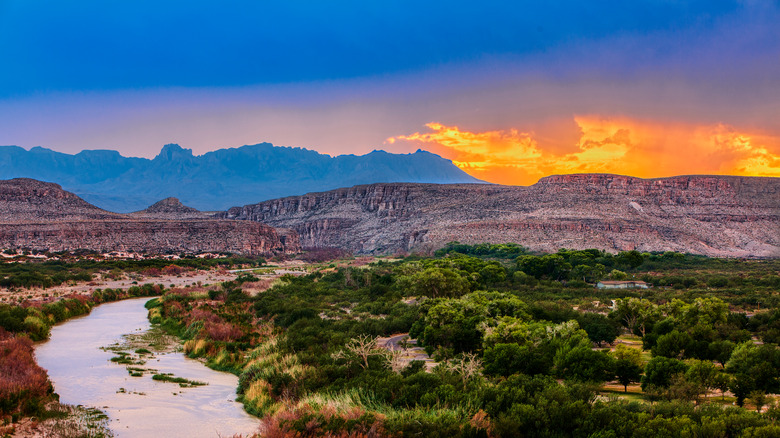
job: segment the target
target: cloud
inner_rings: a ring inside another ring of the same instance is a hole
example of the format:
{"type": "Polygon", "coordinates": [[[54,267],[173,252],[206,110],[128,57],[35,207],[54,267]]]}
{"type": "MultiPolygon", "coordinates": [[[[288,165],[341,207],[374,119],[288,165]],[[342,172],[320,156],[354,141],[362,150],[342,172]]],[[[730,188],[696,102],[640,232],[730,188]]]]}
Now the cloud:
{"type": "Polygon", "coordinates": [[[479,132],[465,131],[456,126],[447,126],[437,123],[429,123],[426,125],[431,132],[397,136],[389,138],[386,142],[404,141],[418,144],[433,152],[451,159],[458,167],[479,178],[494,181],[503,181],[515,179],[516,175],[523,174],[536,167],[536,162],[542,158],[542,152],[531,135],[514,129],[479,132]]]}
{"type": "MultiPolygon", "coordinates": [[[[534,132],[515,129],[474,132],[438,123],[427,123],[429,131],[391,137],[385,143],[409,142],[446,157],[463,170],[479,178],[498,183],[527,185],[536,182],[541,177],[552,174],[581,173],[616,173],[648,178],[690,174],[719,174],[761,176],[780,176],[780,138],[760,133],[742,131],[725,124],[701,125],[595,115],[576,115],[573,119],[580,131],[579,140],[570,148],[562,149],[559,145],[562,140],[547,136],[541,141],[534,132]]],[[[559,120],[560,126],[566,126],[571,120],[559,120]]]]}

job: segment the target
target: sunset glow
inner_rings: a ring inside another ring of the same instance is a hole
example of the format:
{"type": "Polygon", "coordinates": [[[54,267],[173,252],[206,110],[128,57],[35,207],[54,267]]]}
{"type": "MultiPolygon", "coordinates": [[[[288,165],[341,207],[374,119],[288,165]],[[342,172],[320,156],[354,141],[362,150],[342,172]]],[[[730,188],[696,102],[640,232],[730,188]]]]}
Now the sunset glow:
{"type": "Polygon", "coordinates": [[[780,138],[742,131],[727,125],[696,125],[677,123],[665,123],[621,117],[606,117],[594,115],[578,115],[573,118],[580,131],[580,139],[567,150],[550,146],[551,139],[539,140],[533,132],[524,132],[517,129],[477,132],[438,123],[427,123],[428,131],[390,137],[386,143],[410,142],[452,160],[456,165],[473,176],[493,183],[525,185],[533,184],[541,177],[553,174],[580,173],[617,173],[646,178],[671,176],[685,174],[721,174],[755,176],[780,176],[780,138]]]}

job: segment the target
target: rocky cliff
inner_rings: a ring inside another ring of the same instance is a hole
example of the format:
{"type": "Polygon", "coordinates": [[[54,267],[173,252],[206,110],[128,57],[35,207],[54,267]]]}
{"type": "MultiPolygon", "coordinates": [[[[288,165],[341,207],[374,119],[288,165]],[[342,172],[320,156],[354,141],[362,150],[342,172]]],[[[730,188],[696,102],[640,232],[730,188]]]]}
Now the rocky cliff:
{"type": "Polygon", "coordinates": [[[560,248],[599,248],[608,250],[675,251],[732,257],[780,257],[780,178],[716,176],[684,176],[655,179],[646,179],[604,174],[549,176],[528,187],[473,184],[436,185],[432,184],[373,184],[278,199],[231,209],[221,215],[225,218],[258,221],[274,226],[293,228],[298,232],[303,246],[337,246],[361,253],[385,253],[433,249],[453,240],[469,243],[494,242],[516,242],[535,250],[554,251],[560,248]]]}
{"type": "Polygon", "coordinates": [[[155,253],[174,253],[226,252],[250,255],[265,255],[298,252],[300,248],[296,234],[288,230],[277,230],[269,226],[254,222],[201,218],[203,214],[180,204],[175,200],[165,200],[147,209],[142,216],[116,214],[99,209],[55,184],[26,179],[0,181],[0,248],[23,248],[54,251],[81,249],[100,251],[133,251],[155,253]]]}

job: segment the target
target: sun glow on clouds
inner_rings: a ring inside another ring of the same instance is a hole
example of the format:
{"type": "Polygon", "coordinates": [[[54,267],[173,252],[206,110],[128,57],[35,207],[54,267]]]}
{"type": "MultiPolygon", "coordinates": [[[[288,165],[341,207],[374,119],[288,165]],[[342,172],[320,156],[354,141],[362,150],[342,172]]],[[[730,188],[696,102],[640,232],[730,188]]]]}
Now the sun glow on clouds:
{"type": "MultiPolygon", "coordinates": [[[[578,115],[573,119],[580,132],[579,141],[567,149],[546,145],[546,141],[557,140],[548,138],[541,140],[531,131],[525,132],[515,129],[479,132],[471,132],[458,127],[434,123],[427,124],[428,132],[392,137],[386,140],[391,144],[397,141],[410,142],[452,160],[454,164],[475,177],[495,183],[529,185],[546,175],[572,173],[617,173],[647,178],[691,174],[720,174],[762,176],[780,176],[780,138],[744,132],[723,124],[709,125],[695,125],[680,123],[666,123],[621,117],[605,117],[594,115],[578,115]]],[[[560,120],[560,125],[572,124],[570,120],[560,120]]]]}

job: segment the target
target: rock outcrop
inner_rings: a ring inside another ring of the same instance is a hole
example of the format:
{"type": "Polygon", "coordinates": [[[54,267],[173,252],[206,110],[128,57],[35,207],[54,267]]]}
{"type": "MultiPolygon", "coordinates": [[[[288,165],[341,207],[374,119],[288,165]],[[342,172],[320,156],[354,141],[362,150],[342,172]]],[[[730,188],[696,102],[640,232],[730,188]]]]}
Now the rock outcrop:
{"type": "Polygon", "coordinates": [[[0,181],[0,248],[24,248],[53,251],[84,249],[104,252],[115,251],[130,251],[154,253],[174,253],[227,252],[248,255],[267,255],[298,252],[300,248],[296,233],[290,230],[277,230],[267,225],[251,222],[203,218],[203,213],[184,206],[172,199],[164,200],[147,209],[139,216],[113,213],[97,208],[55,184],[28,179],[0,181]]]}
{"type": "Polygon", "coordinates": [[[18,222],[72,220],[110,219],[123,217],[121,215],[103,210],[90,204],[74,194],[63,190],[60,185],[26,178],[18,178],[16,179],[0,181],[0,223],[18,222]]]}
{"type": "Polygon", "coordinates": [[[583,174],[549,176],[529,187],[474,184],[437,185],[433,184],[372,184],[273,200],[231,209],[221,215],[225,218],[255,221],[296,230],[303,246],[335,246],[361,253],[384,253],[431,250],[453,240],[465,243],[497,242],[516,242],[534,250],[554,251],[560,248],[599,248],[608,250],[675,251],[727,257],[780,257],[780,178],[719,176],[684,176],[654,179],[643,179],[617,175],[583,174]]]}
{"type": "Polygon", "coordinates": [[[142,218],[173,219],[191,219],[196,218],[203,219],[211,217],[211,215],[190,207],[186,206],[178,199],[174,197],[170,197],[157,202],[144,210],[132,213],[131,216],[142,218]]]}

